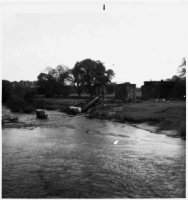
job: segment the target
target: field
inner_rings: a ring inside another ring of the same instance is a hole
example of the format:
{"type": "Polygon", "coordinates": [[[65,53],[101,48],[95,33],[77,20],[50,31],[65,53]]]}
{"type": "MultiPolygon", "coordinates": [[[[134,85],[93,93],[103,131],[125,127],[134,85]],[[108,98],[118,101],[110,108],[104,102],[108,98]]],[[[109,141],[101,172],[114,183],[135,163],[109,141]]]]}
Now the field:
{"type": "Polygon", "coordinates": [[[132,120],[136,122],[147,122],[151,125],[157,125],[158,127],[157,132],[174,130],[179,134],[184,134],[186,125],[186,103],[182,101],[163,102],[149,101],[144,101],[144,102],[136,104],[128,105],[124,105],[123,108],[123,113],[124,119],[127,119],[132,120]]]}

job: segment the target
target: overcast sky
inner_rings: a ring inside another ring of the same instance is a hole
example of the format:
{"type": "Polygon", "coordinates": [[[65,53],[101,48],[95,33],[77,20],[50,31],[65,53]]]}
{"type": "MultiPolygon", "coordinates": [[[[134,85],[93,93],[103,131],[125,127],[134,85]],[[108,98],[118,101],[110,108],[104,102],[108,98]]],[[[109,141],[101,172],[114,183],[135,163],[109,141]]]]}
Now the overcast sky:
{"type": "Polygon", "coordinates": [[[112,3],[105,1],[106,7],[105,12],[103,9],[103,3],[96,2],[91,4],[81,3],[62,4],[58,3],[54,4],[33,4],[29,6],[25,4],[4,5],[3,10],[3,24],[2,28],[3,38],[3,45],[2,49],[3,57],[3,61],[2,78],[10,81],[29,80],[37,80],[37,76],[49,66],[54,68],[60,64],[66,65],[70,68],[74,67],[75,63],[84,59],[89,58],[102,61],[107,69],[112,68],[116,74],[113,80],[118,83],[129,82],[137,84],[137,88],[143,85],[143,81],[167,79],[177,73],[177,67],[182,63],[182,58],[186,56],[186,8],[184,2],[178,3],[170,3],[170,1],[154,3],[148,1],[140,3],[126,1],[125,3],[112,3]]]}

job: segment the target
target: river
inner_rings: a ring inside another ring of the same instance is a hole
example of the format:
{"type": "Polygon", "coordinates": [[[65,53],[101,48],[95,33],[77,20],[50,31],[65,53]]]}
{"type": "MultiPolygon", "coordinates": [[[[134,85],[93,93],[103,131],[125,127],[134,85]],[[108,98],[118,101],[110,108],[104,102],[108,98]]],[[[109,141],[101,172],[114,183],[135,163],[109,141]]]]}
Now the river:
{"type": "Polygon", "coordinates": [[[180,198],[185,197],[185,164],[186,142],[178,138],[173,138],[148,132],[131,126],[128,124],[123,124],[101,120],[92,120],[79,116],[72,117],[56,111],[48,111],[49,119],[45,120],[36,119],[35,114],[18,114],[20,126],[15,126],[4,125],[2,132],[2,197],[5,198],[180,198]],[[113,143],[118,140],[117,145],[113,143]]]}

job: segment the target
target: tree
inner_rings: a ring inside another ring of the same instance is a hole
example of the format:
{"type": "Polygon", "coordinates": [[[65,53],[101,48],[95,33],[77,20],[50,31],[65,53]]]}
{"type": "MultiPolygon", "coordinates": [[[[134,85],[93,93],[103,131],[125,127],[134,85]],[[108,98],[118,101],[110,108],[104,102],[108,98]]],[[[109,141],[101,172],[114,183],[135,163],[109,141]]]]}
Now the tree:
{"type": "Polygon", "coordinates": [[[75,66],[74,67],[71,71],[72,75],[73,75],[72,80],[72,82],[77,93],[79,97],[80,97],[83,91],[85,85],[84,72],[80,63],[81,62],[76,62],[75,66]]]}
{"type": "Polygon", "coordinates": [[[180,66],[179,67],[179,71],[180,75],[178,75],[182,78],[185,78],[186,74],[186,58],[184,58],[186,57],[182,58],[182,62],[180,66]]]}
{"type": "Polygon", "coordinates": [[[115,91],[115,87],[116,83],[114,82],[112,82],[106,86],[107,92],[109,94],[113,94],[115,91]]]}
{"type": "Polygon", "coordinates": [[[53,97],[55,94],[57,89],[57,85],[56,81],[51,72],[47,74],[45,73],[40,73],[38,77],[36,78],[38,79],[37,82],[39,93],[44,94],[45,94],[46,97],[53,97]]]}
{"type": "Polygon", "coordinates": [[[171,78],[171,81],[180,81],[181,79],[179,76],[175,75],[171,78]]]}
{"type": "Polygon", "coordinates": [[[70,80],[71,74],[70,76],[70,71],[68,67],[64,65],[58,65],[55,70],[56,70],[56,78],[58,85],[58,93],[59,97],[61,95],[63,95],[63,91],[64,87],[66,84],[66,82],[70,80]]]}
{"type": "Polygon", "coordinates": [[[85,86],[92,98],[94,91],[95,73],[96,62],[90,59],[86,59],[80,62],[77,62],[72,70],[73,79],[72,81],[74,85],[76,92],[77,90],[78,95],[82,95],[80,94],[85,86]]]}
{"type": "Polygon", "coordinates": [[[175,82],[174,85],[174,92],[176,93],[176,97],[180,99],[185,99],[186,91],[186,58],[183,58],[182,61],[181,65],[178,66],[178,71],[179,75],[174,75],[171,79],[167,79],[166,81],[170,81],[175,82]]]}
{"type": "Polygon", "coordinates": [[[104,86],[105,87],[107,83],[109,83],[113,77],[114,76],[114,72],[111,69],[106,71],[106,69],[104,65],[101,61],[95,61],[90,59],[86,59],[80,62],[77,62],[72,70],[73,80],[74,85],[79,97],[84,87],[86,87],[90,95],[90,97],[93,97],[94,93],[96,88],[104,86]]]}
{"type": "Polygon", "coordinates": [[[175,75],[171,78],[165,80],[167,81],[177,81],[175,82],[180,81],[185,81],[186,77],[186,58],[184,58],[186,57],[182,58],[182,62],[178,67],[178,71],[179,75],[175,75]]]}
{"type": "Polygon", "coordinates": [[[47,67],[45,71],[47,71],[47,73],[40,73],[38,77],[37,85],[39,86],[39,92],[46,95],[46,96],[51,97],[55,95],[56,94],[59,96],[63,95],[63,91],[65,84],[66,86],[66,80],[67,82],[70,78],[70,72],[69,68],[63,65],[58,65],[55,69],[50,67],[47,67]]]}
{"type": "Polygon", "coordinates": [[[111,84],[111,81],[114,76],[115,76],[115,72],[114,74],[113,70],[109,69],[110,70],[105,70],[103,74],[101,74],[99,78],[96,78],[96,79],[99,83],[99,85],[104,86],[108,86],[106,85],[111,84]]]}
{"type": "Polygon", "coordinates": [[[46,73],[40,73],[37,78],[37,80],[38,92],[41,94],[45,94],[46,90],[47,90],[47,86],[48,76],[46,73]]]}
{"type": "Polygon", "coordinates": [[[104,65],[99,61],[97,62],[96,73],[97,74],[96,77],[95,82],[96,82],[95,86],[99,88],[101,94],[102,91],[103,93],[103,99],[105,99],[106,93],[106,87],[111,84],[111,82],[112,78],[116,75],[115,74],[112,69],[106,70],[106,69],[104,65]]]}
{"type": "Polygon", "coordinates": [[[11,95],[12,87],[11,83],[10,82],[6,80],[2,80],[2,102],[5,103],[10,96],[11,95]]]}
{"type": "Polygon", "coordinates": [[[96,62],[90,59],[86,59],[80,62],[81,68],[82,72],[83,70],[83,75],[85,83],[85,85],[89,92],[91,98],[92,96],[93,98],[95,80],[95,76],[96,70],[95,72],[96,62]]]}

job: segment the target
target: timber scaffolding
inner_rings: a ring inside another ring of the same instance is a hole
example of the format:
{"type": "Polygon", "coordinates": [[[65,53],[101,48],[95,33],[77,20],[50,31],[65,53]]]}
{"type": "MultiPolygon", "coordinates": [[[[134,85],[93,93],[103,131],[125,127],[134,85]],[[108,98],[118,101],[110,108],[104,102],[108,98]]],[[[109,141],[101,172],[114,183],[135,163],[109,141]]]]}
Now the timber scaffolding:
{"type": "Polygon", "coordinates": [[[82,112],[85,112],[90,108],[94,106],[99,103],[102,103],[100,102],[103,96],[101,95],[99,95],[94,98],[82,108],[82,112]]]}
{"type": "Polygon", "coordinates": [[[70,106],[69,109],[69,113],[75,114],[87,112],[89,109],[94,107],[102,103],[101,100],[103,97],[103,95],[99,95],[95,97],[91,100],[85,105],[83,107],[75,106],[70,106]]]}

